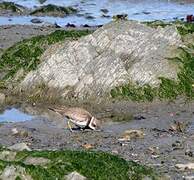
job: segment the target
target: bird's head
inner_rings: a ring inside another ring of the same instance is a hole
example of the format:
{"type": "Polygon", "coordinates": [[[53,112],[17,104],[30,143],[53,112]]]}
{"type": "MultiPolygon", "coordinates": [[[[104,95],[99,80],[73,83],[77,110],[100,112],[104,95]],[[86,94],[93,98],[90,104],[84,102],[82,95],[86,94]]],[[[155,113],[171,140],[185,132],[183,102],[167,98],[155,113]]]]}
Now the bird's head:
{"type": "Polygon", "coordinates": [[[96,130],[100,129],[101,125],[100,121],[94,117],[92,117],[90,122],[88,126],[89,126],[89,128],[93,129],[91,130],[96,130]]]}

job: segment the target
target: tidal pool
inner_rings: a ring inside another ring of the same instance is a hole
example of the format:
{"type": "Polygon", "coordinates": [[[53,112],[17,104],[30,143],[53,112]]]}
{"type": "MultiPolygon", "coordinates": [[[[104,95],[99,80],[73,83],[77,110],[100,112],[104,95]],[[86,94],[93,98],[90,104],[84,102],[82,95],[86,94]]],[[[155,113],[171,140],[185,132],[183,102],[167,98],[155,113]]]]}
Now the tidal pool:
{"type": "Polygon", "coordinates": [[[0,115],[0,123],[15,122],[19,122],[28,121],[33,119],[33,116],[30,115],[23,112],[18,109],[14,108],[9,108],[11,109],[7,109],[2,113],[0,115]]]}

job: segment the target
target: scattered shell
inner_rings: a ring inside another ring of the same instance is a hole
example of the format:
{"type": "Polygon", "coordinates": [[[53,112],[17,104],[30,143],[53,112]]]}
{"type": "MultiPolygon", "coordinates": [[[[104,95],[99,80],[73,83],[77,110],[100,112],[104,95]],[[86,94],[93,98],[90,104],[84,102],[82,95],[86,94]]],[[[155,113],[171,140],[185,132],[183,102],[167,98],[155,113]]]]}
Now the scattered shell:
{"type": "Polygon", "coordinates": [[[122,136],[122,137],[117,140],[122,141],[128,141],[134,138],[136,139],[140,139],[144,138],[145,135],[142,130],[126,130],[122,136]]]}
{"type": "Polygon", "coordinates": [[[182,132],[183,133],[185,131],[187,124],[186,124],[183,122],[181,122],[175,121],[173,125],[170,126],[169,130],[171,131],[182,132]]]}
{"type": "Polygon", "coordinates": [[[94,145],[90,144],[85,144],[81,146],[86,149],[90,149],[94,148],[94,145]]]}

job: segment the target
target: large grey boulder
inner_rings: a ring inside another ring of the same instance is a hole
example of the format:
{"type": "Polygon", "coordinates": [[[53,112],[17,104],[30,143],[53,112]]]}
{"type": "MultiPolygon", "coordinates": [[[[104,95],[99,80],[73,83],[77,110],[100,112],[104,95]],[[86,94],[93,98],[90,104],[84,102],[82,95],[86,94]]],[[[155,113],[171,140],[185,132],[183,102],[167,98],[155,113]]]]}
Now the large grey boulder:
{"type": "Polygon", "coordinates": [[[134,21],[119,21],[115,22],[112,22],[99,29],[92,34],[75,41],[58,44],[52,46],[45,52],[41,58],[43,62],[39,65],[38,69],[29,73],[25,78],[21,84],[22,88],[27,90],[36,87],[37,85],[46,84],[48,87],[61,89],[63,96],[68,96],[70,91],[75,96],[81,98],[103,95],[111,90],[112,88],[129,82],[141,84],[139,85],[149,84],[153,86],[158,86],[160,82],[159,77],[165,77],[173,79],[176,79],[178,70],[177,66],[168,59],[177,47],[182,46],[181,38],[177,31],[175,26],[168,26],[164,28],[159,28],[155,29],[134,21]]]}

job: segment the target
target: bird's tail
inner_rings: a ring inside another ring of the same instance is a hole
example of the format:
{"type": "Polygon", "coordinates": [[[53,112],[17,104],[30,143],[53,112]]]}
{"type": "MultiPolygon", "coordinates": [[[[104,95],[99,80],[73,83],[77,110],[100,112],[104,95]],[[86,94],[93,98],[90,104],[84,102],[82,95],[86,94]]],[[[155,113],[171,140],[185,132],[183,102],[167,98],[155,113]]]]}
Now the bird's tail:
{"type": "Polygon", "coordinates": [[[62,114],[63,114],[66,109],[66,107],[60,107],[52,108],[54,107],[49,107],[48,109],[57,113],[62,114]]]}
{"type": "Polygon", "coordinates": [[[52,111],[56,112],[56,109],[51,107],[47,108],[52,111]]]}

